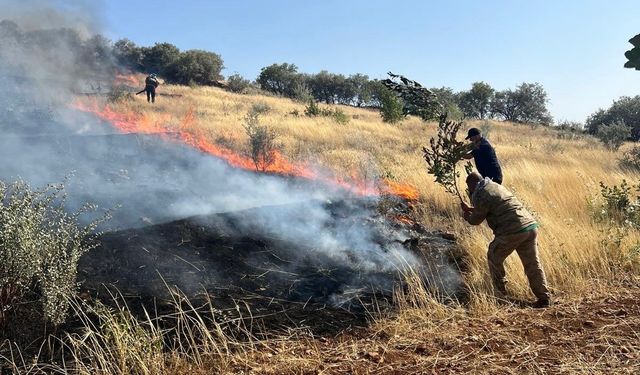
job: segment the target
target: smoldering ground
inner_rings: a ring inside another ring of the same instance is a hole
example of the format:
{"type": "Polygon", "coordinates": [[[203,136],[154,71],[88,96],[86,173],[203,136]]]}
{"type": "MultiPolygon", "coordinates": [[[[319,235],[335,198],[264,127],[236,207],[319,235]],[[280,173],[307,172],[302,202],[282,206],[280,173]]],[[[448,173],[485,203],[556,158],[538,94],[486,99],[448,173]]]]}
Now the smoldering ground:
{"type": "MultiPolygon", "coordinates": [[[[233,233],[252,233],[255,238],[276,238],[272,243],[294,250],[285,268],[289,274],[307,270],[310,262],[319,268],[338,264],[359,276],[341,279],[344,285],[336,290],[369,288],[376,285],[389,289],[406,269],[423,269],[426,263],[405,245],[410,236],[376,214],[375,205],[347,204],[353,197],[338,188],[292,178],[252,173],[234,168],[222,161],[181,144],[170,136],[118,134],[110,125],[68,107],[76,93],[91,89],[96,82],[107,82],[117,69],[102,37],[87,34],[97,22],[76,10],[72,16],[44,7],[42,2],[26,2],[37,6],[26,11],[11,7],[15,19],[0,21],[0,130],[4,131],[0,143],[0,178],[6,181],[21,178],[35,186],[61,181],[67,176],[68,209],[74,211],[87,202],[97,204],[102,210],[113,209],[114,218],[101,229],[121,233],[197,215],[203,220],[216,213],[261,208],[224,223],[234,223],[233,233]],[[43,17],[51,21],[42,28],[35,27],[43,17]],[[334,202],[344,202],[337,217],[334,202]],[[379,217],[374,226],[366,218],[379,217]]],[[[459,280],[442,256],[427,260],[447,269],[447,280],[432,283],[448,292],[457,290],[459,280]]],[[[158,232],[141,230],[134,233],[141,243],[158,241],[158,232]]],[[[191,290],[203,282],[173,271],[182,281],[175,283],[191,290]]],[[[210,276],[219,282],[226,280],[215,268],[207,267],[210,276]]],[[[160,260],[154,265],[171,274],[171,263],[160,260]]],[[[136,271],[130,268],[128,278],[135,278],[136,271]]],[[[165,230],[177,230],[169,225],[165,230]]],[[[118,243],[127,247],[127,241],[118,243]]]]}

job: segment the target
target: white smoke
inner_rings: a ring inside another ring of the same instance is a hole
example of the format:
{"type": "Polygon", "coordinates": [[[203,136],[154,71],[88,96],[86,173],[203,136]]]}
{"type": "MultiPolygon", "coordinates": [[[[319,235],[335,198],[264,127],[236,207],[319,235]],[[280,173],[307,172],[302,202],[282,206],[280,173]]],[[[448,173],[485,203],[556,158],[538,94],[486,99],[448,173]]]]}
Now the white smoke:
{"type": "Polygon", "coordinates": [[[337,217],[327,208],[326,201],[349,201],[348,194],[337,189],[294,179],[252,173],[232,168],[223,161],[176,143],[148,135],[122,135],[92,116],[70,110],[68,106],[76,94],[109,76],[110,61],[98,66],[85,54],[99,23],[90,1],[51,7],[50,2],[29,0],[20,3],[0,1],[3,20],[0,24],[0,129],[4,134],[0,141],[0,178],[7,180],[21,178],[37,186],[59,181],[72,174],[67,186],[70,210],[75,210],[87,202],[95,203],[104,209],[120,206],[106,229],[112,230],[136,227],[192,216],[270,206],[274,208],[260,210],[243,224],[245,230],[262,230],[288,241],[364,272],[391,271],[420,266],[419,259],[402,245],[406,235],[388,228],[385,233],[399,238],[380,241],[379,227],[363,225],[374,212],[356,206],[346,210],[353,216],[337,217]]]}

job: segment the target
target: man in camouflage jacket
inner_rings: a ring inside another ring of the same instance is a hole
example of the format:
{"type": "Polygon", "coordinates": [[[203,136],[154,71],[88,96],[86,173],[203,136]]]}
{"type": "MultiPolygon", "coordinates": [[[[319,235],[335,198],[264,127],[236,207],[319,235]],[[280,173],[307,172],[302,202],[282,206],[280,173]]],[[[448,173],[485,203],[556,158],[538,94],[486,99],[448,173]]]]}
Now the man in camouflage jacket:
{"type": "Polygon", "coordinates": [[[515,250],[520,258],[531,289],[538,299],[534,306],[542,308],[551,306],[551,301],[546,279],[539,257],[537,246],[538,225],[535,219],[513,195],[504,187],[488,178],[484,178],[476,171],[467,176],[466,180],[473,207],[470,207],[464,203],[461,204],[465,220],[473,225],[478,225],[486,220],[495,237],[488,247],[488,258],[489,268],[494,287],[499,294],[506,294],[506,284],[504,262],[507,257],[515,250]]]}

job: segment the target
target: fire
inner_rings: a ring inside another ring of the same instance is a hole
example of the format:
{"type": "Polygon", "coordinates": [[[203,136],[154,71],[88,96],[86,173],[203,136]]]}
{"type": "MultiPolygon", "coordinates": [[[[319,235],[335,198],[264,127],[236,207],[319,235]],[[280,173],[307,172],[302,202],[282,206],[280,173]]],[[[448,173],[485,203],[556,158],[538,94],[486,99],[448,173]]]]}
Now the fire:
{"type": "MultiPolygon", "coordinates": [[[[132,112],[123,113],[114,110],[108,105],[101,106],[95,98],[83,100],[77,99],[70,106],[81,111],[91,113],[101,119],[110,123],[122,133],[132,133],[155,134],[166,139],[177,141],[224,160],[229,164],[234,167],[246,170],[255,171],[255,165],[252,159],[239,154],[213,143],[198,133],[195,124],[197,120],[192,110],[187,113],[179,125],[178,131],[163,125],[168,123],[170,118],[168,115],[153,119],[143,114],[132,112]]],[[[380,187],[355,178],[347,179],[334,176],[326,176],[318,172],[306,164],[295,164],[289,161],[281,153],[276,153],[274,162],[266,167],[264,172],[274,174],[299,177],[322,182],[332,186],[338,186],[346,190],[361,196],[375,196],[383,194],[389,194],[401,197],[408,200],[416,200],[419,196],[418,191],[412,186],[385,179],[380,187]]]]}
{"type": "Polygon", "coordinates": [[[114,86],[123,85],[134,86],[132,87],[140,86],[141,82],[136,77],[134,74],[125,74],[117,73],[115,76],[114,82],[114,86]]]}

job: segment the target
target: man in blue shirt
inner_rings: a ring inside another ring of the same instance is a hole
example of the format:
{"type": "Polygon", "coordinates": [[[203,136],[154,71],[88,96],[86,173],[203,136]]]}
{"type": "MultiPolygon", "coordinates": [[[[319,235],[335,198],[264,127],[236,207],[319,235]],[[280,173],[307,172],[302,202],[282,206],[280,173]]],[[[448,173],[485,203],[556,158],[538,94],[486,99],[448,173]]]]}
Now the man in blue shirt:
{"type": "Polygon", "coordinates": [[[473,158],[478,172],[484,177],[488,177],[498,184],[502,184],[503,178],[501,167],[498,161],[494,148],[481,134],[480,130],[476,128],[472,128],[468,130],[468,135],[465,139],[470,140],[473,148],[469,153],[464,156],[465,159],[469,159],[473,158]]]}

